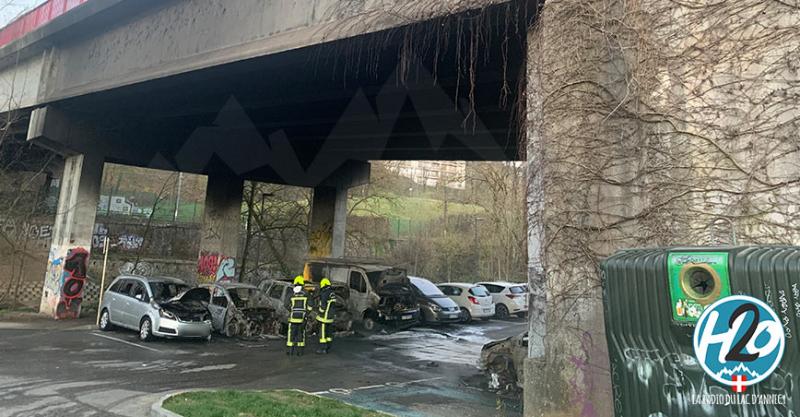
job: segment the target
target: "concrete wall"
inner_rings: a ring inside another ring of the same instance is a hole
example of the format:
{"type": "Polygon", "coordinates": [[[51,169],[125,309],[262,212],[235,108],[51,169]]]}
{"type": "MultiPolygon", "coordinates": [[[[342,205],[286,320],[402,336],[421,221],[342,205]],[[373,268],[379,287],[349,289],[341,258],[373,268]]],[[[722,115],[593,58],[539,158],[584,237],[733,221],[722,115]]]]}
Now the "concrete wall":
{"type": "Polygon", "coordinates": [[[0,112],[4,112],[8,110],[27,107],[31,106],[38,102],[38,95],[41,89],[42,72],[44,67],[46,52],[42,54],[17,62],[12,66],[7,67],[0,72],[0,112]]]}
{"type": "MultiPolygon", "coordinates": [[[[650,0],[641,2],[552,0],[546,3],[538,25],[530,31],[528,88],[529,228],[529,280],[532,292],[530,357],[526,366],[525,416],[613,416],[612,372],[635,372],[635,368],[609,370],[598,262],[620,248],[650,246],[730,244],[735,233],[739,244],[800,244],[799,194],[800,156],[796,138],[800,127],[796,103],[800,95],[797,45],[800,40],[800,12],[793,6],[747,0],[709,5],[700,2],[682,6],[670,1],[650,0]]],[[[664,390],[665,401],[678,401],[669,390],[664,390]]],[[[650,294],[643,299],[630,299],[632,304],[665,294],[650,294]]],[[[674,387],[680,393],[691,387],[674,387]]]]}
{"type": "MultiPolygon", "coordinates": [[[[197,273],[197,256],[200,238],[200,225],[152,225],[148,227],[145,223],[128,219],[98,217],[92,238],[92,256],[89,264],[88,281],[98,284],[101,278],[103,258],[102,254],[103,240],[108,237],[112,245],[109,255],[107,279],[122,273],[160,274],[194,281],[197,273]],[[137,254],[141,260],[136,263],[137,254]]],[[[11,255],[8,261],[0,265],[0,305],[9,305],[11,297],[5,295],[19,287],[20,304],[32,307],[38,306],[41,295],[42,279],[47,269],[47,261],[52,238],[53,218],[45,216],[33,219],[23,224],[7,221],[1,224],[3,234],[11,238],[17,246],[18,252],[4,240],[0,242],[0,251],[11,255]]]]}

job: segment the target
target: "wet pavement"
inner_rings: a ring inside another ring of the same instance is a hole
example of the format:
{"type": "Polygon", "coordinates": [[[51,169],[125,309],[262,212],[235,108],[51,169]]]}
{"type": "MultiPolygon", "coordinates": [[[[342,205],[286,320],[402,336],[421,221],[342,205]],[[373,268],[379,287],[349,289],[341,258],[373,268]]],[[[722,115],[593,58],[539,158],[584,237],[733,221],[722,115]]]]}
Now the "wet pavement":
{"type": "Polygon", "coordinates": [[[527,324],[524,320],[492,321],[433,328],[416,328],[401,332],[363,337],[355,336],[337,339],[332,354],[325,356],[315,356],[313,340],[304,357],[286,357],[282,340],[245,341],[218,336],[211,342],[160,340],[144,344],[138,342],[135,333],[123,330],[101,332],[91,329],[88,324],[48,326],[0,325],[0,416],[146,416],[151,404],[167,392],[195,388],[280,389],[295,388],[401,416],[471,416],[521,416],[521,399],[501,397],[485,388],[486,380],[476,367],[482,345],[491,340],[512,336],[525,331],[527,324]]]}

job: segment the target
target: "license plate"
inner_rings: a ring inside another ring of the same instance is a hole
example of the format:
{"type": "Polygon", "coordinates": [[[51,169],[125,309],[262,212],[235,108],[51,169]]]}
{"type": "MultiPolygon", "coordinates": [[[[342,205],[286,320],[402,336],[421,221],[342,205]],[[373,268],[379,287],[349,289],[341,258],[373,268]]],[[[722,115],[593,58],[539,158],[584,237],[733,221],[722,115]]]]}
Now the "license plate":
{"type": "Polygon", "coordinates": [[[403,315],[401,318],[401,320],[410,320],[414,317],[411,315],[403,315]]]}
{"type": "Polygon", "coordinates": [[[456,318],[460,315],[456,314],[450,314],[446,316],[449,318],[456,318]]]}

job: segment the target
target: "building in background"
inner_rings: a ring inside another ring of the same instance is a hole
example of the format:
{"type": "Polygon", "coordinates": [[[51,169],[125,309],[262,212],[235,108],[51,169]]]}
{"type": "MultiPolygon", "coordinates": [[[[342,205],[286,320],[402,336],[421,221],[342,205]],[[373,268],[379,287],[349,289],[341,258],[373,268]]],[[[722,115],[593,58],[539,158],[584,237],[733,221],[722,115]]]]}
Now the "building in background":
{"type": "Polygon", "coordinates": [[[425,186],[436,187],[440,185],[455,189],[464,190],[466,187],[466,161],[397,161],[388,165],[389,169],[397,173],[402,176],[410,179],[414,182],[425,186]]]}

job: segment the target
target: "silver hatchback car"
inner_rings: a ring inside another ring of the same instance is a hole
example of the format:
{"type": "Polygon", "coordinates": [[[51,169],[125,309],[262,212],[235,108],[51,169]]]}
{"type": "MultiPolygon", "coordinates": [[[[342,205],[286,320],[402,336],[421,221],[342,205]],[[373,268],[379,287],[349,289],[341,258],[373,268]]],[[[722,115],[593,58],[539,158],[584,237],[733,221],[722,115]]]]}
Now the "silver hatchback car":
{"type": "Polygon", "coordinates": [[[208,310],[209,291],[204,288],[190,288],[185,282],[174,278],[125,275],[116,278],[104,294],[99,323],[100,330],[107,331],[116,326],[139,331],[139,340],[146,341],[154,336],[165,337],[182,337],[211,339],[212,325],[211,316],[208,310]]]}

